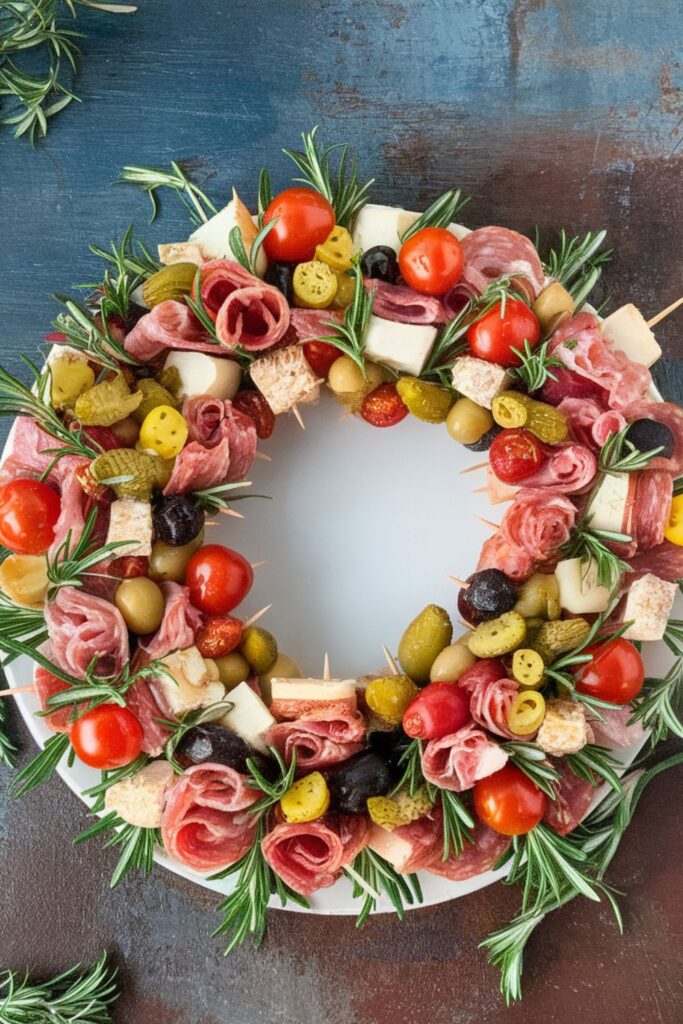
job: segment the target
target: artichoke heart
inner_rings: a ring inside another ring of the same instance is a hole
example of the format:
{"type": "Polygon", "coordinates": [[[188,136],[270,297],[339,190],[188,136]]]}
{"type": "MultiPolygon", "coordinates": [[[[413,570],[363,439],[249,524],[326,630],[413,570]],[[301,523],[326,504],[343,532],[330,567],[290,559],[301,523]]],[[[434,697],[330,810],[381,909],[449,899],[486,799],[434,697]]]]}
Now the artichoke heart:
{"type": "Polygon", "coordinates": [[[173,460],[167,460],[128,448],[120,448],[105,452],[96,458],[91,465],[92,475],[98,483],[111,486],[118,498],[130,497],[145,500],[150,500],[153,488],[163,488],[169,481],[173,467],[173,460]]]}
{"type": "Polygon", "coordinates": [[[109,427],[133,413],[143,400],[143,393],[139,390],[132,393],[122,374],[119,374],[112,379],[103,381],[79,396],[75,402],[74,411],[77,418],[84,425],[102,426],[109,427]]]}

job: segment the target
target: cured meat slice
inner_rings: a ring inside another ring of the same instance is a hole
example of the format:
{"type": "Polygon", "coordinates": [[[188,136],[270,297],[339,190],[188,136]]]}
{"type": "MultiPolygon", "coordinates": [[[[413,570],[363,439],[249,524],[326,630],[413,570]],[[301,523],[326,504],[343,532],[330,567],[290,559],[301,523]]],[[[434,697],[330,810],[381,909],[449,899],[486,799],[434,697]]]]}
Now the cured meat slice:
{"type": "Polygon", "coordinates": [[[522,582],[532,575],[534,568],[534,561],[527,552],[509,542],[499,533],[484,542],[477,564],[477,571],[492,568],[497,568],[516,582],[522,582]]]}
{"type": "Polygon", "coordinates": [[[222,306],[228,297],[237,290],[263,283],[236,261],[225,259],[216,259],[203,264],[200,269],[200,296],[202,304],[209,316],[215,321],[222,306]]]}
{"type": "Polygon", "coordinates": [[[255,457],[258,438],[254,421],[246,414],[231,406],[226,412],[224,431],[230,447],[230,464],[227,480],[231,482],[245,479],[250,470],[255,457]]]}
{"type": "Polygon", "coordinates": [[[61,504],[59,517],[55,525],[54,538],[49,549],[49,554],[53,559],[56,553],[70,534],[70,546],[71,552],[80,539],[85,525],[85,516],[84,512],[85,500],[84,492],[77,475],[77,470],[81,467],[89,464],[88,459],[81,459],[78,466],[75,461],[70,460],[67,466],[62,466],[58,463],[53,474],[59,477],[61,504]]]}
{"type": "Polygon", "coordinates": [[[606,442],[610,435],[618,433],[626,426],[627,421],[623,414],[616,410],[607,410],[600,401],[590,398],[579,398],[570,397],[562,399],[557,409],[566,416],[572,436],[580,443],[595,450],[599,450],[606,442]]]}
{"type": "Polygon", "coordinates": [[[177,583],[168,581],[159,584],[163,593],[165,602],[164,616],[157,632],[147,640],[141,640],[138,645],[146,654],[149,660],[162,658],[174,650],[183,650],[193,645],[196,632],[203,620],[202,613],[191,604],[188,588],[177,583]]]}
{"type": "Polygon", "coordinates": [[[444,297],[442,301],[445,313],[448,318],[452,318],[458,315],[464,309],[468,302],[478,294],[476,290],[470,285],[459,281],[444,297]]]}
{"type": "Polygon", "coordinates": [[[460,792],[470,789],[477,780],[492,774],[502,768],[508,759],[508,755],[499,744],[490,739],[483,730],[473,725],[468,725],[457,732],[427,743],[422,754],[422,770],[426,780],[440,788],[460,792]]]}
{"type": "Polygon", "coordinates": [[[0,468],[0,486],[20,477],[38,478],[50,469],[45,481],[54,486],[59,486],[60,481],[70,468],[76,468],[89,461],[82,457],[69,455],[61,458],[55,463],[54,449],[65,447],[63,443],[42,430],[32,418],[27,416],[20,416],[15,420],[10,438],[10,449],[0,468]]]}
{"type": "Polygon", "coordinates": [[[217,337],[222,347],[233,350],[240,346],[247,351],[261,351],[271,347],[285,337],[290,321],[288,304],[284,295],[277,289],[265,283],[247,271],[237,262],[230,260],[214,260],[202,266],[200,294],[206,311],[215,320],[217,337]]]}
{"type": "Polygon", "coordinates": [[[187,350],[219,354],[218,346],[210,340],[201,324],[185,303],[169,299],[160,303],[142,317],[126,336],[124,342],[124,347],[128,354],[143,362],[149,362],[169,349],[187,350]]]}
{"type": "Polygon", "coordinates": [[[136,681],[126,693],[126,706],[137,716],[143,731],[142,751],[153,757],[157,757],[163,752],[164,746],[173,731],[170,727],[162,724],[161,720],[174,721],[175,717],[168,707],[160,703],[150,685],[150,681],[144,677],[136,681]]]}
{"type": "Polygon", "coordinates": [[[362,749],[365,736],[365,723],[359,712],[347,715],[324,711],[312,711],[291,722],[278,723],[268,730],[264,738],[267,745],[275,747],[289,764],[296,753],[297,770],[313,770],[327,767],[345,760],[362,749]]]}
{"type": "Polygon", "coordinates": [[[575,494],[584,491],[592,483],[597,471],[597,458],[585,445],[578,443],[567,443],[561,445],[543,446],[546,460],[539,470],[524,479],[525,487],[537,488],[548,487],[560,488],[566,494],[575,494]]]}
{"type": "Polygon", "coordinates": [[[576,827],[586,814],[597,791],[591,783],[573,774],[567,766],[563,759],[552,760],[554,767],[560,772],[560,779],[553,784],[557,799],[548,801],[547,809],[543,821],[561,835],[566,835],[576,827]]]}
{"type": "Polygon", "coordinates": [[[653,549],[664,542],[664,531],[670,519],[673,495],[673,479],[669,473],[663,470],[653,470],[649,469],[637,474],[635,501],[632,518],[631,532],[638,549],[642,551],[653,549]]]}
{"type": "Polygon", "coordinates": [[[592,438],[599,450],[607,441],[611,435],[617,434],[623,430],[626,425],[626,420],[622,413],[616,410],[608,410],[601,414],[594,422],[592,428],[592,438]]]}
{"type": "Polygon", "coordinates": [[[319,310],[292,308],[290,312],[290,326],[296,336],[296,341],[303,342],[320,339],[333,334],[333,328],[329,325],[330,320],[341,323],[343,319],[343,311],[328,309],[319,310]]]}
{"type": "Polygon", "coordinates": [[[318,890],[333,885],[346,865],[351,863],[367,842],[369,831],[368,820],[362,815],[328,815],[321,819],[303,824],[282,823],[275,826],[265,837],[262,844],[263,855],[275,873],[290,887],[302,895],[307,896],[318,890]]]}
{"type": "Polygon", "coordinates": [[[220,764],[206,763],[188,768],[168,792],[163,812],[161,829],[163,844],[168,853],[196,871],[207,872],[230,866],[246,853],[254,838],[258,817],[249,812],[249,808],[262,794],[250,787],[246,778],[231,768],[220,764]]]}
{"type": "Polygon", "coordinates": [[[396,285],[376,279],[365,279],[367,293],[374,292],[373,313],[381,318],[396,322],[421,325],[446,323],[450,316],[444,309],[442,302],[434,297],[423,295],[406,286],[396,285]]]}
{"type": "Polygon", "coordinates": [[[234,408],[231,402],[204,396],[199,396],[185,401],[182,412],[188,424],[190,440],[209,448],[214,448],[227,439],[230,459],[226,481],[233,481],[244,479],[249,471],[254,459],[258,440],[254,420],[239,410],[234,408]]]}
{"type": "Polygon", "coordinates": [[[119,610],[110,602],[72,587],[61,587],[54,599],[46,605],[45,616],[54,658],[60,667],[79,679],[85,679],[88,667],[94,662],[94,672],[100,676],[114,676],[119,674],[129,659],[129,645],[127,628],[119,610]]]}
{"type": "Polygon", "coordinates": [[[683,474],[683,408],[669,402],[658,402],[640,401],[626,407],[622,411],[626,421],[631,422],[638,419],[651,419],[661,422],[670,428],[674,437],[674,451],[672,459],[656,456],[648,465],[649,469],[664,470],[675,476],[683,474]]]}
{"type": "Polygon", "coordinates": [[[630,557],[629,564],[634,574],[639,575],[650,573],[669,582],[677,583],[683,576],[683,547],[665,540],[662,544],[648,550],[639,552],[630,557]]]}
{"type": "Polygon", "coordinates": [[[492,868],[510,845],[511,839],[496,832],[479,821],[473,831],[474,843],[465,843],[462,852],[456,856],[452,855],[444,862],[439,855],[424,866],[427,871],[454,881],[462,881],[480,874],[492,868]]]}
{"type": "Polygon", "coordinates": [[[163,495],[182,494],[213,487],[228,481],[230,464],[230,444],[226,436],[219,444],[210,449],[196,442],[191,442],[185,446],[176,458],[171,476],[163,491],[163,495]]]}
{"type": "Polygon", "coordinates": [[[639,721],[628,724],[634,712],[630,705],[619,708],[601,708],[602,720],[593,716],[589,718],[595,744],[613,749],[626,747],[641,741],[645,734],[642,726],[639,721]]]}
{"type": "Polygon", "coordinates": [[[555,406],[559,406],[564,399],[589,399],[595,401],[605,409],[607,405],[607,394],[604,389],[595,383],[563,366],[553,366],[552,370],[553,378],[548,378],[538,395],[541,400],[555,406]]]}
{"type": "Polygon", "coordinates": [[[535,562],[542,562],[549,558],[569,539],[577,514],[577,510],[570,500],[559,490],[532,488],[524,487],[515,497],[511,506],[506,510],[501,523],[500,534],[512,548],[519,547],[535,562]]]}
{"type": "Polygon", "coordinates": [[[411,823],[388,830],[372,822],[367,845],[391,864],[400,874],[407,874],[420,870],[442,854],[443,848],[442,814],[440,804],[437,803],[429,814],[417,819],[411,823]]]}
{"type": "Polygon", "coordinates": [[[546,280],[539,256],[532,242],[523,235],[504,227],[490,226],[471,231],[461,242],[464,259],[462,282],[472,287],[478,293],[482,293],[490,283],[503,276],[513,277],[517,285],[525,290],[532,301],[542,289],[546,280]]]}
{"type": "MultiPolygon", "coordinates": [[[[35,666],[34,685],[41,707],[42,712],[48,709],[47,701],[49,697],[70,689],[70,685],[40,666],[35,666]]],[[[53,732],[68,733],[70,729],[70,723],[69,719],[72,709],[71,707],[64,707],[56,710],[45,716],[42,720],[53,732]]]]}

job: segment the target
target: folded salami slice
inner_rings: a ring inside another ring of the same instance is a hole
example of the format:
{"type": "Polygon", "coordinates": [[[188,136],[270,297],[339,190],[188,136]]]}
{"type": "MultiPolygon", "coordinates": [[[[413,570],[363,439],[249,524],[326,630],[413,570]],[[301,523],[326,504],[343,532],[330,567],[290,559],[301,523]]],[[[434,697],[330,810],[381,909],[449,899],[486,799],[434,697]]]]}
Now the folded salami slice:
{"type": "Polygon", "coordinates": [[[265,735],[265,743],[277,749],[288,763],[296,753],[297,769],[313,770],[327,767],[345,760],[362,749],[365,735],[365,723],[359,712],[344,715],[331,711],[312,711],[293,721],[279,723],[271,727],[265,735]]]}
{"type": "Polygon", "coordinates": [[[449,315],[444,309],[442,302],[434,297],[423,295],[406,286],[396,285],[376,279],[366,279],[365,283],[367,292],[374,291],[373,313],[381,318],[396,322],[420,325],[437,324],[445,323],[449,319],[449,315]]]}
{"type": "Polygon", "coordinates": [[[545,281],[545,275],[538,253],[530,240],[517,232],[500,226],[489,226],[471,231],[461,242],[464,259],[462,282],[470,286],[480,294],[492,282],[503,276],[513,277],[517,285],[525,290],[531,301],[543,289],[545,281]]]}
{"type": "Polygon", "coordinates": [[[318,890],[333,885],[346,865],[351,863],[367,842],[369,829],[367,817],[359,815],[336,815],[330,814],[321,819],[303,824],[283,823],[275,826],[265,837],[262,844],[263,856],[277,875],[289,886],[302,895],[307,896],[318,890]]]}
{"type": "Polygon", "coordinates": [[[552,759],[554,767],[560,772],[560,779],[553,784],[556,795],[556,800],[549,800],[543,821],[561,835],[567,835],[578,825],[586,814],[597,791],[596,787],[586,780],[574,775],[566,765],[563,759],[552,759]]]}
{"type": "Polygon", "coordinates": [[[78,467],[87,462],[83,457],[68,455],[61,458],[55,463],[53,450],[65,447],[63,443],[40,429],[35,420],[27,416],[20,416],[15,420],[10,440],[10,449],[0,468],[0,486],[20,477],[38,478],[49,471],[46,481],[53,486],[59,486],[60,481],[69,469],[78,467]]]}
{"type": "Polygon", "coordinates": [[[162,818],[162,839],[166,851],[186,865],[201,873],[219,870],[234,863],[247,852],[253,840],[258,818],[248,810],[261,794],[249,786],[247,779],[231,768],[220,764],[206,763],[189,767],[168,792],[162,818]]]}
{"type": "Polygon", "coordinates": [[[675,477],[683,474],[683,408],[669,402],[658,402],[640,401],[626,407],[622,410],[626,421],[631,422],[640,419],[651,419],[665,424],[672,431],[674,438],[674,452],[672,458],[656,457],[648,464],[648,468],[655,470],[665,470],[675,477]]]}
{"type": "Polygon", "coordinates": [[[589,716],[590,725],[593,733],[593,743],[612,749],[627,747],[642,740],[644,736],[644,729],[639,721],[628,724],[634,712],[630,705],[618,708],[607,708],[601,709],[602,720],[593,716],[589,716]]]}
{"type": "Polygon", "coordinates": [[[597,458],[585,445],[578,443],[566,443],[553,446],[543,446],[546,460],[539,470],[524,479],[525,487],[537,488],[550,487],[559,488],[566,494],[577,494],[587,489],[595,477],[597,470],[597,458]]]}
{"type": "Polygon", "coordinates": [[[651,549],[633,554],[629,559],[629,563],[634,575],[640,575],[650,573],[669,582],[677,583],[683,576],[683,547],[664,540],[664,542],[651,549]]]}
{"type": "Polygon", "coordinates": [[[519,547],[535,562],[542,562],[554,555],[559,547],[569,539],[578,511],[572,503],[559,489],[524,487],[516,495],[511,506],[507,509],[501,522],[500,534],[512,548],[519,547]]]}
{"type": "Polygon", "coordinates": [[[290,312],[290,326],[296,336],[296,340],[303,343],[307,341],[318,340],[334,333],[334,329],[330,325],[328,321],[335,321],[339,323],[343,320],[343,311],[328,309],[319,310],[292,308],[290,312]]]}
{"type": "Polygon", "coordinates": [[[475,722],[492,733],[510,739],[529,739],[533,736],[534,732],[521,736],[511,731],[507,723],[507,714],[519,691],[519,685],[515,681],[508,678],[502,678],[494,681],[480,681],[472,690],[470,697],[470,712],[475,722]]]}
{"type": "Polygon", "coordinates": [[[617,410],[608,410],[602,402],[594,398],[587,398],[566,397],[556,407],[567,419],[571,434],[577,442],[595,451],[599,451],[611,435],[618,433],[626,426],[626,420],[622,413],[617,410]]]}
{"type": "Polygon", "coordinates": [[[508,759],[507,753],[481,729],[474,725],[468,725],[457,732],[427,743],[422,752],[422,770],[427,781],[440,788],[460,792],[470,789],[477,780],[492,774],[502,768],[508,759]]]}
{"type": "Polygon", "coordinates": [[[224,440],[228,441],[230,460],[226,481],[233,481],[244,479],[249,472],[255,456],[257,444],[256,428],[252,419],[234,407],[230,401],[224,401],[206,396],[199,396],[185,401],[182,412],[188,424],[190,439],[199,443],[207,448],[214,448],[224,440]]]}
{"type": "Polygon", "coordinates": [[[200,269],[200,296],[202,304],[207,313],[215,322],[219,311],[227,298],[237,290],[243,288],[251,287],[262,282],[236,261],[225,259],[216,259],[203,264],[200,269]]]}
{"type": "Polygon", "coordinates": [[[637,474],[635,500],[632,518],[631,533],[639,551],[645,551],[656,547],[664,542],[664,531],[670,520],[673,495],[673,478],[668,471],[648,469],[637,474]]]}
{"type": "Polygon", "coordinates": [[[148,639],[139,641],[139,646],[146,654],[149,660],[162,658],[174,650],[183,650],[193,645],[196,632],[203,620],[202,613],[191,604],[188,588],[175,582],[166,581],[159,584],[163,593],[165,601],[164,615],[159,629],[148,639]]]}
{"type": "Polygon", "coordinates": [[[473,831],[474,843],[465,843],[462,852],[443,861],[439,855],[424,866],[427,871],[454,881],[462,881],[480,874],[492,868],[510,845],[511,839],[496,832],[479,821],[473,831]]]}
{"type": "Polygon", "coordinates": [[[197,351],[220,355],[220,349],[214,342],[210,341],[205,330],[186,304],[182,302],[168,299],[158,304],[148,313],[143,316],[126,336],[124,342],[124,349],[133,357],[144,362],[149,362],[167,350],[172,349],[197,351]]]}
{"type": "Polygon", "coordinates": [[[163,495],[182,494],[213,487],[228,481],[230,468],[230,444],[227,438],[223,438],[218,445],[210,449],[197,442],[189,442],[176,458],[171,476],[163,491],[163,495]]]}
{"type": "Polygon", "coordinates": [[[438,802],[430,813],[408,824],[389,830],[385,829],[374,823],[370,827],[368,846],[391,864],[400,874],[407,874],[418,871],[435,860],[443,851],[442,811],[438,802]]]}
{"type": "Polygon", "coordinates": [[[164,725],[161,720],[174,722],[175,716],[162,699],[161,693],[157,694],[152,688],[151,681],[146,678],[139,678],[126,693],[126,705],[137,717],[143,731],[142,751],[153,757],[157,757],[163,752],[164,746],[172,732],[171,727],[164,725]]]}
{"type": "Polygon", "coordinates": [[[47,603],[45,613],[46,622],[55,661],[63,669],[79,679],[85,679],[88,668],[93,661],[96,675],[105,676],[119,675],[129,658],[129,645],[127,628],[119,610],[110,602],[72,587],[61,587],[53,600],[47,603]]]}
{"type": "Polygon", "coordinates": [[[234,289],[223,302],[216,316],[216,334],[221,346],[232,351],[239,346],[248,351],[260,351],[270,348],[284,337],[289,326],[289,306],[285,297],[279,290],[253,277],[251,285],[234,289]]]}
{"type": "MultiPolygon", "coordinates": [[[[33,683],[43,712],[47,709],[47,699],[56,694],[70,689],[70,685],[40,666],[36,666],[33,683]]],[[[66,707],[55,710],[41,720],[54,732],[68,733],[70,729],[69,719],[72,708],[66,707]]]]}
{"type": "Polygon", "coordinates": [[[522,582],[530,577],[534,570],[534,561],[527,552],[505,539],[501,534],[497,533],[483,544],[477,564],[477,571],[492,568],[498,569],[517,582],[522,582]]]}

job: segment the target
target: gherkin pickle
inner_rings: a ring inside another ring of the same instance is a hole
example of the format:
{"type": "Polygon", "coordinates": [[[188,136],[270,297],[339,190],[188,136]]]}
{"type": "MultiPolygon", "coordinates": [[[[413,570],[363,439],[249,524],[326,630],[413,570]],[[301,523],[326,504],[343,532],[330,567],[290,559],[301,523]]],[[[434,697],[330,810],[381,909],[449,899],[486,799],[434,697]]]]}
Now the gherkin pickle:
{"type": "Polygon", "coordinates": [[[410,701],[418,694],[418,688],[408,676],[402,675],[380,677],[373,680],[368,684],[365,693],[365,697],[368,707],[384,722],[395,727],[401,723],[405,711],[410,701]]]}
{"type": "Polygon", "coordinates": [[[495,658],[514,650],[524,642],[527,629],[525,619],[516,612],[512,611],[503,614],[497,618],[483,622],[472,632],[468,639],[468,647],[472,654],[479,658],[495,658]]]}
{"type": "Polygon", "coordinates": [[[399,645],[398,652],[399,660],[406,674],[419,685],[428,683],[432,664],[443,649],[451,643],[452,635],[452,624],[448,613],[442,608],[433,604],[426,606],[423,610],[409,625],[404,632],[399,645]]]}
{"type": "Polygon", "coordinates": [[[255,674],[260,675],[267,673],[274,663],[278,655],[277,643],[275,637],[268,631],[260,627],[252,626],[245,629],[239,648],[240,652],[249,664],[255,674]]]}
{"type": "Polygon", "coordinates": [[[449,390],[439,385],[423,381],[418,378],[410,376],[403,376],[397,383],[398,394],[413,416],[422,421],[432,423],[441,423],[445,421],[453,401],[453,395],[449,390]]]}
{"type": "Polygon", "coordinates": [[[181,300],[183,296],[191,292],[193,284],[198,269],[197,264],[186,262],[173,263],[163,267],[144,282],[142,290],[143,298],[146,305],[151,308],[166,300],[181,300]]]}
{"type": "Polygon", "coordinates": [[[140,405],[143,396],[141,391],[131,392],[123,374],[117,374],[113,379],[102,381],[80,395],[76,400],[74,407],[75,416],[84,425],[110,426],[130,415],[140,405]]]}
{"type": "Polygon", "coordinates": [[[143,397],[139,406],[131,415],[140,425],[151,411],[159,406],[165,406],[177,407],[178,403],[173,394],[157,380],[153,378],[143,378],[138,383],[138,390],[142,392],[143,397]]]}

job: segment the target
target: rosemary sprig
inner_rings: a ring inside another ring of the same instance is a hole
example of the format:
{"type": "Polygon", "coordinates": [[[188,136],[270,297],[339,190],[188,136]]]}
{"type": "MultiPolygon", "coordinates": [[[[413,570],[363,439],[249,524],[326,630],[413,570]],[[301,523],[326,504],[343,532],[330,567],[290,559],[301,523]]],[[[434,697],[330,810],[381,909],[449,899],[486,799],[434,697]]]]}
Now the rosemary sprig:
{"type": "Polygon", "coordinates": [[[646,678],[641,696],[636,701],[630,723],[640,722],[644,728],[651,731],[651,741],[653,745],[667,738],[670,733],[683,739],[683,722],[679,716],[679,711],[683,694],[683,621],[671,619],[666,628],[663,639],[674,655],[674,661],[664,677],[658,678],[646,678]]]}
{"type": "Polygon", "coordinates": [[[562,367],[562,361],[552,355],[548,354],[549,339],[533,350],[528,341],[524,342],[523,351],[512,347],[512,351],[521,359],[521,365],[517,367],[512,367],[509,372],[522,381],[530,392],[539,391],[548,380],[558,380],[551,368],[562,367]]]}
{"type": "Polygon", "coordinates": [[[621,636],[631,626],[630,622],[622,623],[617,629],[610,629],[609,634],[603,636],[602,631],[612,611],[612,606],[607,611],[596,617],[583,640],[577,647],[559,657],[545,668],[545,675],[561,688],[570,691],[573,699],[584,703],[591,708],[596,716],[600,717],[599,708],[614,708],[619,706],[578,692],[575,688],[574,670],[592,661],[594,656],[586,650],[594,644],[601,642],[605,643],[621,636]]]}
{"type": "Polygon", "coordinates": [[[20,798],[40,785],[51,776],[67,752],[70,748],[69,736],[63,732],[49,737],[43,748],[18,774],[12,781],[10,785],[10,795],[14,798],[20,798]]]}
{"type": "Polygon", "coordinates": [[[222,717],[234,707],[233,702],[223,700],[211,705],[190,711],[174,721],[160,720],[162,724],[168,726],[172,731],[164,747],[164,756],[177,774],[181,774],[183,770],[182,766],[175,760],[175,751],[187,732],[194,727],[205,722],[211,722],[222,717]]]}
{"type": "Polygon", "coordinates": [[[366,847],[355,858],[352,865],[347,866],[344,870],[353,883],[352,896],[363,900],[362,907],[356,921],[356,927],[361,929],[375,908],[382,893],[386,893],[400,921],[404,920],[406,904],[422,903],[423,897],[419,879],[416,874],[402,875],[398,874],[390,863],[375,852],[366,847]]]}
{"type": "Polygon", "coordinates": [[[215,214],[217,210],[214,204],[198,186],[194,184],[180,161],[171,161],[171,172],[160,169],[129,165],[123,167],[115,184],[131,184],[137,186],[147,193],[152,207],[150,222],[154,221],[158,213],[157,189],[168,188],[175,192],[189,211],[191,219],[197,224],[205,223],[209,218],[207,214],[215,214]]]}
{"type": "Polygon", "coordinates": [[[374,183],[374,179],[361,183],[358,179],[358,157],[349,158],[349,144],[336,144],[326,148],[316,141],[317,125],[310,132],[301,134],[303,151],[283,149],[284,154],[292,160],[304,176],[295,180],[309,185],[324,196],[334,206],[336,223],[347,228],[353,216],[368,200],[370,188],[374,183]],[[339,154],[336,176],[330,165],[332,154],[338,150],[339,154]]]}
{"type": "MultiPolygon", "coordinates": [[[[46,711],[37,713],[43,716],[65,707],[73,708],[74,718],[104,703],[114,703],[125,707],[125,696],[129,689],[139,680],[149,678],[158,678],[161,674],[176,682],[174,678],[162,660],[155,659],[131,672],[130,662],[127,662],[120,674],[114,677],[104,677],[96,675],[93,668],[94,660],[87,669],[85,679],[70,683],[70,687],[49,696],[46,701],[46,711]]],[[[59,678],[69,681],[73,678],[45,659],[45,667],[59,678]]],[[[40,662],[39,652],[33,652],[31,656],[40,662]]],[[[0,638],[0,645],[4,642],[0,638]]]]}
{"type": "Polygon", "coordinates": [[[627,437],[629,424],[623,430],[615,434],[610,435],[600,451],[598,465],[598,469],[601,474],[612,474],[635,472],[644,470],[652,459],[656,457],[663,449],[662,445],[644,452],[640,451],[627,437]]]}
{"type": "Polygon", "coordinates": [[[536,784],[550,799],[555,800],[557,795],[553,784],[560,780],[560,774],[548,760],[548,755],[534,742],[510,741],[502,744],[503,749],[507,752],[510,761],[514,764],[536,784]]]}
{"type": "Polygon", "coordinates": [[[325,323],[334,330],[334,334],[325,336],[320,339],[336,347],[355,362],[365,378],[365,335],[372,312],[374,300],[374,288],[366,291],[362,274],[358,261],[352,268],[351,273],[355,280],[353,301],[345,311],[342,324],[330,320],[325,323]]]}
{"type": "Polygon", "coordinates": [[[122,343],[113,338],[109,330],[104,309],[105,299],[100,300],[100,309],[102,328],[97,325],[87,309],[66,296],[55,294],[55,298],[64,305],[66,311],[58,314],[53,323],[56,331],[64,334],[69,345],[85,353],[89,358],[103,367],[119,372],[120,368],[119,364],[123,363],[133,366],[141,366],[141,362],[129,354],[122,343]]]}
{"type": "Polygon", "coordinates": [[[279,219],[276,217],[260,229],[251,246],[248,255],[245,249],[241,229],[237,226],[233,227],[229,234],[230,249],[237,260],[250,274],[256,274],[256,263],[265,238],[279,219]]]}
{"type": "MultiPolygon", "coordinates": [[[[19,640],[31,648],[39,647],[48,637],[43,610],[39,608],[31,608],[15,604],[8,596],[0,591],[0,636],[8,637],[12,640],[19,640]]],[[[5,660],[5,665],[14,659],[10,657],[5,660]]]]}
{"type": "Polygon", "coordinates": [[[263,225],[263,216],[273,197],[270,176],[267,168],[262,167],[259,174],[258,187],[258,226],[260,229],[263,225]]]}
{"type": "Polygon", "coordinates": [[[10,768],[14,768],[15,764],[16,747],[12,742],[6,732],[7,718],[7,708],[4,700],[0,705],[0,765],[10,768]]]}
{"type": "Polygon", "coordinates": [[[259,762],[253,759],[247,759],[247,765],[251,781],[265,795],[260,799],[249,807],[251,813],[262,815],[278,802],[281,798],[291,787],[295,778],[296,764],[296,758],[294,754],[288,767],[279,752],[272,747],[268,750],[276,762],[278,771],[276,778],[273,782],[263,774],[259,762]]]}
{"type": "Polygon", "coordinates": [[[72,532],[68,531],[64,540],[57,548],[53,555],[47,554],[48,600],[53,598],[59,588],[65,586],[79,588],[83,586],[86,577],[100,574],[89,571],[112,553],[138,542],[134,540],[110,542],[96,549],[91,550],[91,540],[97,517],[97,510],[93,508],[77,541],[72,547],[72,532]]]}
{"type": "Polygon", "coordinates": [[[576,310],[580,309],[590,292],[595,286],[601,275],[603,265],[611,259],[612,249],[599,251],[606,237],[606,231],[589,232],[582,238],[577,236],[569,239],[566,232],[563,228],[559,233],[559,240],[557,246],[551,249],[544,265],[548,276],[555,278],[568,290],[574,300],[576,310]]]}
{"type": "Polygon", "coordinates": [[[630,566],[607,546],[610,543],[629,543],[632,539],[629,535],[591,527],[590,516],[575,525],[573,536],[560,550],[566,558],[580,557],[583,562],[595,561],[596,567],[596,576],[598,584],[605,587],[611,592],[615,589],[623,573],[630,572],[630,566]]]}
{"type": "Polygon", "coordinates": [[[105,815],[74,839],[74,844],[78,845],[96,836],[111,832],[111,834],[105,843],[105,848],[122,846],[122,850],[110,882],[110,888],[114,888],[131,870],[136,869],[148,873],[152,870],[154,862],[153,858],[155,846],[161,843],[160,829],[146,828],[127,823],[120,818],[115,810],[105,815]]]}
{"type": "Polygon", "coordinates": [[[107,264],[102,281],[80,285],[80,288],[96,289],[102,292],[102,301],[101,308],[105,321],[113,314],[125,320],[129,311],[132,293],[145,280],[160,269],[160,263],[143,243],[137,242],[138,251],[136,252],[132,242],[133,225],[130,225],[119,244],[112,242],[110,251],[93,244],[89,247],[91,252],[102,259],[107,264]]]}
{"type": "Polygon", "coordinates": [[[238,481],[192,492],[194,503],[204,509],[211,515],[229,510],[232,502],[249,498],[263,498],[270,500],[269,495],[239,494],[233,495],[228,501],[224,496],[239,488],[252,486],[252,481],[238,481]]]}
{"type": "Polygon", "coordinates": [[[433,804],[436,798],[437,787],[425,780],[422,770],[421,758],[422,752],[420,740],[414,738],[399,759],[398,766],[404,771],[390,793],[391,797],[402,789],[406,789],[413,798],[420,788],[426,787],[428,797],[433,804]]]}
{"type": "Polygon", "coordinates": [[[406,229],[401,238],[403,244],[420,230],[426,227],[436,227],[447,228],[457,217],[470,200],[470,198],[462,195],[461,189],[451,189],[441,195],[406,229]]]}
{"type": "Polygon", "coordinates": [[[99,959],[84,969],[80,963],[42,983],[32,983],[27,971],[21,976],[13,971],[7,971],[0,979],[0,1019],[5,1024],[108,1024],[111,1020],[110,1008],[117,998],[116,970],[107,967],[107,954],[103,953],[99,959]]]}
{"type": "Polygon", "coordinates": [[[595,786],[604,781],[618,794],[623,790],[618,773],[624,766],[612,753],[609,749],[589,742],[579,752],[565,756],[565,762],[573,774],[589,782],[595,786]]]}
{"type": "Polygon", "coordinates": [[[560,899],[565,885],[569,883],[578,892],[595,901],[600,901],[588,871],[590,863],[587,853],[568,840],[541,823],[525,835],[513,837],[511,848],[511,867],[505,880],[506,884],[523,883],[522,911],[535,910],[549,899],[560,899]]]}

